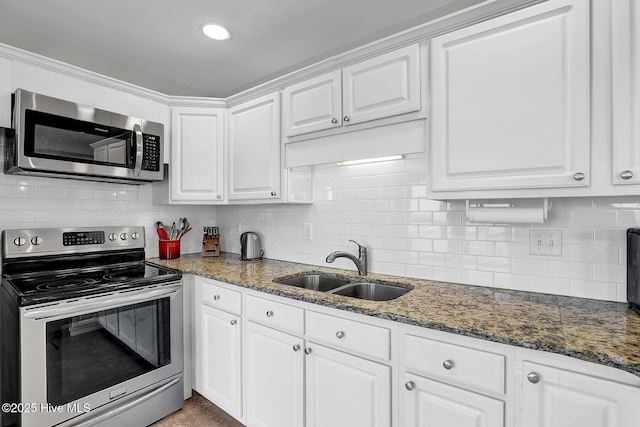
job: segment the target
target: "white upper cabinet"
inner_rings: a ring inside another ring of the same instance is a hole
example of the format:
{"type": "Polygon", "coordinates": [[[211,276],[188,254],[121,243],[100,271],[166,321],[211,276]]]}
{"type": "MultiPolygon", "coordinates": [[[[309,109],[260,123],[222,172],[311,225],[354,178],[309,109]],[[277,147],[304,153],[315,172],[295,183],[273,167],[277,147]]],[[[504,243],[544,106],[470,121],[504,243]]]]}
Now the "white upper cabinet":
{"type": "Polygon", "coordinates": [[[612,4],[612,79],[613,121],[612,184],[640,184],[640,2],[633,0],[614,0],[612,4]]]}
{"type": "Polygon", "coordinates": [[[11,74],[11,60],[0,57],[0,127],[11,127],[11,74]]]}
{"type": "Polygon", "coordinates": [[[221,202],[223,198],[223,170],[224,160],[223,155],[224,109],[192,107],[173,107],[171,117],[171,155],[170,178],[170,193],[172,202],[197,202],[203,204],[221,202]]]}
{"type": "Polygon", "coordinates": [[[372,58],[285,88],[283,92],[283,107],[284,131],[286,138],[312,132],[347,126],[421,110],[421,105],[419,44],[414,44],[372,58]]]}
{"type": "MultiPolygon", "coordinates": [[[[461,197],[455,193],[467,190],[510,190],[590,186],[590,71],[589,2],[580,0],[551,0],[546,2],[439,36],[432,40],[431,55],[432,131],[431,154],[432,185],[430,193],[432,198],[468,198],[468,194],[461,197]]],[[[505,196],[499,191],[492,191],[488,198],[505,196]]]]}
{"type": "Polygon", "coordinates": [[[281,160],[280,129],[280,94],[277,92],[234,107],[229,110],[229,129],[227,150],[228,178],[228,200],[244,200],[277,199],[281,198],[281,177],[282,173],[281,160]]]}
{"type": "Polygon", "coordinates": [[[345,125],[354,124],[419,110],[421,105],[420,94],[420,78],[419,45],[415,44],[344,68],[342,72],[343,82],[343,115],[342,120],[345,125]]]}
{"type": "Polygon", "coordinates": [[[283,92],[283,114],[285,125],[285,135],[289,137],[310,132],[328,129],[342,125],[341,86],[341,70],[331,72],[288,87],[283,92]]]}

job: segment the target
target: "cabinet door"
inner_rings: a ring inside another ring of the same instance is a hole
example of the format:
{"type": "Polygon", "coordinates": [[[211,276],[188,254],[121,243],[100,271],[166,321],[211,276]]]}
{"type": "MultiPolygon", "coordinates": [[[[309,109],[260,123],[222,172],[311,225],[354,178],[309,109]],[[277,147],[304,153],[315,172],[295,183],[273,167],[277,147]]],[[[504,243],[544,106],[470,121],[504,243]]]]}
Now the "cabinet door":
{"type": "Polygon", "coordinates": [[[280,197],[281,177],[280,116],[280,100],[279,93],[275,93],[232,108],[229,113],[230,117],[228,148],[229,182],[229,200],[272,199],[280,197]]]}
{"type": "Polygon", "coordinates": [[[223,111],[213,109],[197,108],[174,108],[172,112],[170,180],[171,199],[178,201],[196,201],[201,203],[223,201],[223,137],[224,115],[223,111]]]}
{"type": "Polygon", "coordinates": [[[520,427],[630,427],[638,425],[637,405],[640,400],[640,388],[630,386],[590,376],[524,361],[521,394],[520,427]]]}
{"type": "Polygon", "coordinates": [[[343,120],[345,125],[349,125],[419,110],[420,106],[420,72],[419,45],[415,44],[350,66],[343,69],[343,120]]]}
{"type": "Polygon", "coordinates": [[[580,0],[551,0],[541,4],[439,36],[432,40],[431,58],[432,72],[432,191],[461,190],[510,189],[589,186],[590,120],[589,2],[580,0]]]}
{"type": "Polygon", "coordinates": [[[612,180],[613,184],[640,184],[640,54],[639,50],[640,42],[640,3],[634,0],[617,0],[611,3],[612,9],[612,65],[613,137],[613,157],[612,180]]]}
{"type": "Polygon", "coordinates": [[[247,427],[298,427],[304,425],[304,393],[303,384],[304,366],[303,339],[251,322],[247,322],[246,342],[247,408],[247,427]]]}
{"type": "Polygon", "coordinates": [[[504,402],[486,396],[407,373],[404,376],[404,385],[400,391],[401,408],[400,415],[400,424],[404,427],[440,426],[473,427],[504,427],[504,402]]]}
{"type": "Polygon", "coordinates": [[[11,105],[12,83],[11,75],[12,61],[5,58],[0,58],[0,127],[10,128],[12,126],[11,119],[11,105]]]}
{"type": "Polygon", "coordinates": [[[239,317],[210,307],[206,305],[201,305],[200,318],[196,323],[196,370],[195,383],[197,391],[234,417],[238,418],[242,417],[241,356],[241,326],[239,317]]]}
{"type": "Polygon", "coordinates": [[[391,368],[371,361],[309,342],[305,351],[309,353],[306,359],[306,427],[382,427],[391,425],[391,395],[390,390],[391,368]]]}
{"type": "Polygon", "coordinates": [[[284,127],[285,136],[289,137],[310,132],[328,129],[342,125],[342,104],[341,71],[337,70],[285,88],[283,92],[283,105],[284,127]]]}

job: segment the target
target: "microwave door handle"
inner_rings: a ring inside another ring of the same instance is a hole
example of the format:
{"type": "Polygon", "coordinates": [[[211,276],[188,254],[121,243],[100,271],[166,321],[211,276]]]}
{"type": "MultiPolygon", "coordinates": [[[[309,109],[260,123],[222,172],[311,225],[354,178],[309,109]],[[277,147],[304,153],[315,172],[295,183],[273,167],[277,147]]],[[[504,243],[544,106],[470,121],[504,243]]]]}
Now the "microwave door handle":
{"type": "Polygon", "coordinates": [[[133,128],[133,132],[134,142],[136,150],[136,154],[133,173],[134,177],[139,177],[141,172],[143,155],[143,136],[141,128],[139,124],[135,124],[133,128]]]}

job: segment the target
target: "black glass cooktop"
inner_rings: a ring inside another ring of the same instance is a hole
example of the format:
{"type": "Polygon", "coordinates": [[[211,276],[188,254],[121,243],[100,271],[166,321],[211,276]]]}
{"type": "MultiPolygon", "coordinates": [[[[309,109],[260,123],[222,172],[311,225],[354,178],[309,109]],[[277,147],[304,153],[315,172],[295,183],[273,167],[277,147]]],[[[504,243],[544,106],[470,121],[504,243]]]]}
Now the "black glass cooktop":
{"type": "Polygon", "coordinates": [[[52,272],[45,272],[30,274],[21,274],[14,276],[5,276],[4,283],[10,285],[13,289],[22,306],[95,294],[178,280],[182,277],[178,271],[142,262],[119,265],[109,265],[100,267],[84,269],[63,270],[52,272]]]}

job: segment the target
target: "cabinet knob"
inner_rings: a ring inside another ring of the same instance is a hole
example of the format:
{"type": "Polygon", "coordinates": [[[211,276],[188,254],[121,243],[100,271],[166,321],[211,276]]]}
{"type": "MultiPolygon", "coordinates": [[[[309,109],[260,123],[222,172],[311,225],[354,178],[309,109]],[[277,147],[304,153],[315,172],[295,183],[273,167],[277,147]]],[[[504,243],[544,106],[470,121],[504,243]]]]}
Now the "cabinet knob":
{"type": "Polygon", "coordinates": [[[221,296],[217,294],[213,296],[213,299],[216,301],[220,300],[221,297],[219,297],[221,296]]]}
{"type": "Polygon", "coordinates": [[[217,195],[216,197],[217,199],[221,199],[223,197],[221,195],[217,195]]]}
{"type": "Polygon", "coordinates": [[[270,310],[266,312],[266,316],[269,317],[273,317],[274,313],[274,312],[270,310]]]}
{"type": "Polygon", "coordinates": [[[296,352],[300,350],[301,348],[302,347],[298,344],[292,346],[294,352],[296,352]]]}
{"type": "Polygon", "coordinates": [[[410,391],[414,390],[416,386],[415,382],[411,381],[409,381],[405,383],[405,388],[410,391]]]}
{"type": "Polygon", "coordinates": [[[336,333],[336,337],[339,339],[341,339],[345,336],[345,332],[343,331],[337,331],[336,333]]]}
{"type": "Polygon", "coordinates": [[[535,384],[536,384],[540,381],[540,377],[536,372],[532,372],[527,375],[527,379],[530,383],[535,384]]]}
{"type": "Polygon", "coordinates": [[[626,180],[631,179],[633,176],[633,172],[630,170],[624,170],[626,171],[622,171],[619,176],[623,179],[626,180]]]}
{"type": "Polygon", "coordinates": [[[343,117],[343,121],[345,122],[349,122],[350,120],[349,116],[344,115],[346,116],[343,117]]]}
{"type": "Polygon", "coordinates": [[[444,360],[442,364],[445,369],[448,370],[452,369],[454,366],[454,364],[452,360],[444,360]]]}
{"type": "Polygon", "coordinates": [[[331,123],[334,124],[338,123],[338,121],[335,117],[331,119],[331,123]]]}
{"type": "Polygon", "coordinates": [[[278,194],[274,191],[273,190],[270,194],[272,195],[270,196],[275,196],[278,194]]]}
{"type": "Polygon", "coordinates": [[[581,172],[578,172],[573,175],[573,179],[576,181],[581,181],[585,178],[585,174],[581,172]]]}
{"type": "Polygon", "coordinates": [[[312,348],[308,347],[304,349],[304,353],[307,355],[310,355],[312,352],[312,348]]]}
{"type": "Polygon", "coordinates": [[[233,327],[234,326],[237,324],[237,320],[234,319],[230,321],[230,323],[233,327]]]}

